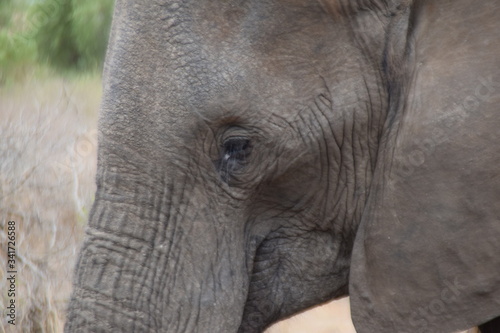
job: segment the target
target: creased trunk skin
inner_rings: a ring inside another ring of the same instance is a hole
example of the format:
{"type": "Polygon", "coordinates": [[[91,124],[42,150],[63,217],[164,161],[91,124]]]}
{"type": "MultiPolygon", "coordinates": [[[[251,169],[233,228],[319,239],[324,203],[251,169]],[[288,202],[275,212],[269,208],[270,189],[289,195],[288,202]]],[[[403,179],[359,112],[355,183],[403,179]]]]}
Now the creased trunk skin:
{"type": "Polygon", "coordinates": [[[99,188],[86,236],[77,267],[75,288],[68,315],[67,332],[108,332],[112,331],[137,332],[236,332],[240,323],[248,282],[244,279],[243,250],[237,247],[243,243],[238,240],[237,227],[234,234],[218,230],[219,226],[208,218],[206,202],[189,200],[186,191],[191,195],[196,193],[187,182],[177,189],[163,177],[147,177],[138,173],[110,170],[101,166],[98,178],[99,188]],[[227,316],[213,315],[227,312],[227,316]],[[207,223],[214,227],[207,229],[207,223]]]}
{"type": "Polygon", "coordinates": [[[183,141],[192,130],[178,124],[192,123],[193,113],[179,115],[196,84],[198,66],[186,67],[187,63],[199,64],[196,49],[184,26],[190,15],[183,13],[187,4],[143,2],[139,10],[129,3],[117,1],[105,70],[104,95],[99,124],[99,143],[96,199],[77,266],[74,290],[69,309],[65,332],[236,332],[240,323],[248,287],[248,274],[244,254],[243,225],[228,227],[217,216],[217,196],[204,180],[204,168],[213,167],[211,159],[191,160],[198,158],[183,141]],[[168,64],[157,69],[157,63],[168,64]]]}

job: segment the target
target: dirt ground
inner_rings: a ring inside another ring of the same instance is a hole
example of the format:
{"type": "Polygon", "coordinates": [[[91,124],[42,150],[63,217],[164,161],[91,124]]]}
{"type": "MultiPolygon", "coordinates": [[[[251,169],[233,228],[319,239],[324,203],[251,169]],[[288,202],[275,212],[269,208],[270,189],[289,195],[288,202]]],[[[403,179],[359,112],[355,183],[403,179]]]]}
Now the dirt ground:
{"type": "MultiPolygon", "coordinates": [[[[343,298],[314,308],[308,311],[304,312],[284,321],[277,323],[270,328],[264,333],[351,333],[357,333],[350,318],[349,302],[349,298],[343,298]]],[[[457,333],[478,333],[477,329],[476,328],[457,333]]]]}
{"type": "Polygon", "coordinates": [[[265,333],[302,333],[306,332],[323,333],[354,333],[356,332],[350,318],[349,301],[347,297],[339,300],[330,302],[324,305],[315,308],[297,315],[291,318],[278,323],[269,328],[265,333]]]}

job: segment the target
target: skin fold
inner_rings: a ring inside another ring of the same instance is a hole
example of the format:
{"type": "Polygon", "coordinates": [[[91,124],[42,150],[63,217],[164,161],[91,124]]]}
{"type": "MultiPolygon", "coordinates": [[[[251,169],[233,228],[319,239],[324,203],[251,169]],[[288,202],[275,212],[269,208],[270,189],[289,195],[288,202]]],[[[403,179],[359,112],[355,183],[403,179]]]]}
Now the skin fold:
{"type": "Polygon", "coordinates": [[[105,69],[104,95],[99,123],[99,141],[96,197],[77,267],[65,332],[261,332],[274,322],[312,306],[349,293],[353,320],[358,332],[451,332],[475,326],[500,316],[500,222],[500,166],[498,105],[500,101],[500,7],[495,0],[485,0],[479,5],[470,1],[294,0],[216,0],[156,1],[117,0],[105,69]]]}

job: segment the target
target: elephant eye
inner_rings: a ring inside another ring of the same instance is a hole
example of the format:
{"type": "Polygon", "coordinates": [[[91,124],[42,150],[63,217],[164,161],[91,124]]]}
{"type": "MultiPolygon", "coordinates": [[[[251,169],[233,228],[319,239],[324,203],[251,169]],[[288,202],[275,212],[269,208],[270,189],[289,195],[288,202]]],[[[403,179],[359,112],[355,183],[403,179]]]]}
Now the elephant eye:
{"type": "Polygon", "coordinates": [[[220,152],[220,157],[218,161],[218,169],[220,173],[223,180],[227,182],[233,176],[247,164],[248,158],[252,149],[251,144],[249,139],[244,137],[230,137],[225,140],[222,144],[220,152]]]}
{"type": "Polygon", "coordinates": [[[228,160],[230,159],[245,160],[250,151],[250,141],[245,138],[230,138],[223,143],[223,148],[224,154],[223,159],[228,160]]]}

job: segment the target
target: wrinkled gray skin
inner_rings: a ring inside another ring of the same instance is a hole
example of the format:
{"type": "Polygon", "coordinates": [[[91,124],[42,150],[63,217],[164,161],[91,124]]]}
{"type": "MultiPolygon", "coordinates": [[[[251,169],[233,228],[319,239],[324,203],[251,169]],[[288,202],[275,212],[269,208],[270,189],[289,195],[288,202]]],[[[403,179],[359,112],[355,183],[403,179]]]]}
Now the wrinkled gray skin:
{"type": "Polygon", "coordinates": [[[467,0],[404,1],[376,0],[170,0],[117,0],[105,72],[105,94],[101,112],[96,198],[76,273],[75,287],[68,314],[66,332],[260,332],[273,322],[305,308],[350,293],[353,319],[358,332],[450,332],[480,324],[500,315],[500,114],[500,3],[496,0],[473,1],[467,0]]]}

